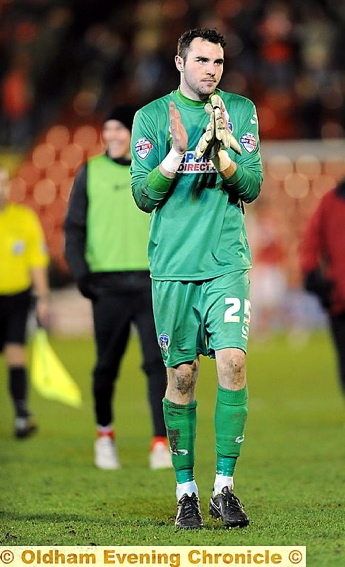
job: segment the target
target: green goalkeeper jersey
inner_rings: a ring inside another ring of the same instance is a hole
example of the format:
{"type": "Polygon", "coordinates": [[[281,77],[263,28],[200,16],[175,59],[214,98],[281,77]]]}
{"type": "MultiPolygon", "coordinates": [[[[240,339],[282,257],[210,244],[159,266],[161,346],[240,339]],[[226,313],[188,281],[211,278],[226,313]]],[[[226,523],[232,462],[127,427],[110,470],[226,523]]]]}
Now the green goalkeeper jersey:
{"type": "Polygon", "coordinates": [[[237,172],[225,182],[214,168],[212,161],[203,158],[198,163],[194,157],[194,150],[209,121],[209,116],[204,109],[205,102],[193,101],[185,97],[177,90],[148,104],[137,112],[133,123],[131,178],[133,196],[139,208],[151,214],[149,247],[148,252],[152,279],[191,281],[203,280],[251,267],[251,257],[244,220],[243,202],[248,203],[254,200],[259,194],[262,181],[262,165],[260,151],[257,114],[254,104],[247,98],[217,89],[216,93],[222,97],[229,116],[229,126],[242,148],[242,156],[236,155],[232,149],[227,150],[230,156],[237,164],[237,172]],[[181,120],[188,134],[188,148],[174,180],[166,178],[157,168],[172,147],[172,139],[169,130],[169,101],[174,102],[181,115],[181,120]]]}

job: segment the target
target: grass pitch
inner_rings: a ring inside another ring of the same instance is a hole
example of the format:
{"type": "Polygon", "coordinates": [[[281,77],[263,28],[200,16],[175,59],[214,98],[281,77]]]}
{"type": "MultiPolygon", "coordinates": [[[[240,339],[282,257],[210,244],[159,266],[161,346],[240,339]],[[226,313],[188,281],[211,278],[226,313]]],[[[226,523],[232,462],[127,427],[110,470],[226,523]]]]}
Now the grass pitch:
{"type": "Polygon", "coordinates": [[[211,493],[215,465],[213,419],[216,384],[214,362],[203,358],[197,392],[199,402],[196,457],[196,479],[198,483],[205,528],[199,531],[175,530],[175,482],[173,470],[149,471],[148,453],[151,436],[151,426],[146,394],[146,380],[140,369],[140,353],[136,337],[132,338],[121,369],[115,405],[119,453],[123,467],[120,471],[99,471],[93,465],[94,424],[90,386],[90,370],[94,361],[94,349],[91,339],[51,338],[53,347],[82,389],[84,402],[82,408],[76,409],[40,397],[31,390],[31,405],[41,426],[37,437],[20,441],[13,439],[13,413],[7,390],[7,381],[2,361],[0,365],[0,389],[1,403],[0,426],[0,546],[71,545],[127,546],[146,545],[204,546],[307,545],[307,567],[341,567],[345,565],[345,492],[344,488],[345,452],[344,402],[338,385],[333,349],[327,333],[312,334],[307,343],[292,344],[286,336],[276,336],[264,344],[249,344],[248,367],[250,402],[246,438],[236,471],[236,492],[244,504],[252,522],[246,529],[227,530],[208,516],[208,500],[211,493]]]}

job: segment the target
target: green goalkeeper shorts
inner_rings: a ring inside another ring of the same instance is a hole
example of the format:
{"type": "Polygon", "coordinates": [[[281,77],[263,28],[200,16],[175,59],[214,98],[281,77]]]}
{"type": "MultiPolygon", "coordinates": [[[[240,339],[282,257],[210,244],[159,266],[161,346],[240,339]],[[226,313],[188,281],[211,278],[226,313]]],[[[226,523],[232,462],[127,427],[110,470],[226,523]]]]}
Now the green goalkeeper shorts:
{"type": "Polygon", "coordinates": [[[247,271],[238,271],[205,281],[199,282],[163,281],[153,280],[153,306],[157,336],[165,366],[172,367],[185,362],[193,361],[200,354],[214,358],[215,351],[226,348],[238,348],[246,352],[249,332],[251,306],[249,298],[249,277],[247,271]]]}

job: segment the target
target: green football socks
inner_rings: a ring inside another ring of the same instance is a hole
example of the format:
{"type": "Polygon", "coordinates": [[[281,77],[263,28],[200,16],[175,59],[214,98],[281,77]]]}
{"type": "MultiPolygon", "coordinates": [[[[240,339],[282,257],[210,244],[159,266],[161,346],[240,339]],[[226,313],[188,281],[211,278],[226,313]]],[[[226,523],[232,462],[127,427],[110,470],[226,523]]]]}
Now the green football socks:
{"type": "MultiPolygon", "coordinates": [[[[236,462],[239,455],[244,438],[244,433],[248,409],[247,405],[248,395],[247,387],[236,391],[226,389],[218,385],[215,416],[216,452],[217,453],[216,474],[228,478],[233,477],[236,462]]],[[[194,467],[196,427],[196,415],[197,401],[184,405],[175,404],[164,398],[163,403],[164,418],[172,456],[172,460],[178,484],[188,483],[194,481],[194,467]]]]}
{"type": "Polygon", "coordinates": [[[244,432],[248,410],[247,406],[248,396],[247,386],[240,390],[235,391],[226,389],[218,385],[215,414],[216,455],[217,453],[216,473],[228,477],[232,477],[234,472],[237,458],[240,454],[241,448],[244,438],[244,432]]]}
{"type": "Polygon", "coordinates": [[[164,418],[172,456],[172,463],[175,471],[177,483],[186,483],[194,480],[194,466],[195,450],[196,424],[196,412],[197,402],[195,401],[185,405],[176,404],[164,398],[163,401],[163,408],[164,418]]]}

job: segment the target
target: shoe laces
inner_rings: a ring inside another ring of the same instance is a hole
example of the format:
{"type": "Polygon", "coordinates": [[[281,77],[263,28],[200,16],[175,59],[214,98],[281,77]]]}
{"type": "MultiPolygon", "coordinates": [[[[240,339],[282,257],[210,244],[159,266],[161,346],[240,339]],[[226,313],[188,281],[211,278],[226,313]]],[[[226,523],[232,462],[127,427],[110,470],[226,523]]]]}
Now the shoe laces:
{"type": "Polygon", "coordinates": [[[228,487],[225,487],[220,494],[223,495],[226,507],[227,506],[234,506],[242,509],[242,505],[239,499],[230,491],[228,487]]]}
{"type": "Polygon", "coordinates": [[[195,516],[195,515],[199,516],[199,510],[198,501],[197,497],[195,493],[191,493],[193,494],[190,496],[186,494],[182,497],[180,501],[180,505],[183,506],[183,513],[185,518],[190,518],[195,516]]]}

